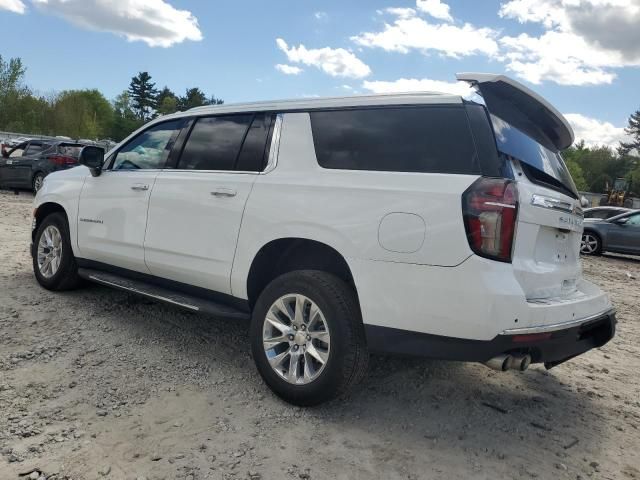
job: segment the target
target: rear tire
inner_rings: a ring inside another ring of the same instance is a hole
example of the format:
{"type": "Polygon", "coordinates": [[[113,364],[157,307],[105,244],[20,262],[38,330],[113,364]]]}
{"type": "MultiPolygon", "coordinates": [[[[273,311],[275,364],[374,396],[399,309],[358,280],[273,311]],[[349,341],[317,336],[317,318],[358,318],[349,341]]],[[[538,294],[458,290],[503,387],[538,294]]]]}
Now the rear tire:
{"type": "Polygon", "coordinates": [[[274,279],[259,296],[253,312],[251,327],[251,345],[254,361],[261,376],[274,393],[287,402],[301,406],[313,406],[329,400],[343,393],[364,378],[368,363],[365,334],[355,291],[337,276],[325,272],[312,270],[301,270],[288,273],[274,279]],[[267,319],[268,315],[279,327],[267,319]]]}
{"type": "Polygon", "coordinates": [[[589,255],[601,255],[602,251],[602,241],[600,237],[596,233],[589,231],[585,231],[582,236],[580,251],[582,254],[589,255]]]}
{"type": "Polygon", "coordinates": [[[34,194],[38,194],[37,193],[40,189],[41,188],[44,181],[45,175],[41,172],[37,172],[34,176],[32,180],[32,190],[34,194]]]}
{"type": "Polygon", "coordinates": [[[49,290],[58,291],[76,289],[82,282],[77,273],[78,268],[72,250],[67,219],[63,213],[57,212],[46,216],[38,227],[34,238],[33,251],[33,267],[35,276],[39,284],[49,290]]]}

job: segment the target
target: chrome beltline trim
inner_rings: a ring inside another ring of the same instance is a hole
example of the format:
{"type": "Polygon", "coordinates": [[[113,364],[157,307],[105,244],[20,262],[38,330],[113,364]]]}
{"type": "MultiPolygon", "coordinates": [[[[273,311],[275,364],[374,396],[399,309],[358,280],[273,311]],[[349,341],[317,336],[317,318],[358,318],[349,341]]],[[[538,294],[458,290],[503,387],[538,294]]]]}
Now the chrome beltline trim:
{"type": "Polygon", "coordinates": [[[615,313],[615,308],[608,308],[608,309],[600,313],[579,319],[561,323],[529,327],[516,328],[504,330],[500,335],[513,335],[530,334],[550,332],[571,328],[610,314],[615,313]]]}

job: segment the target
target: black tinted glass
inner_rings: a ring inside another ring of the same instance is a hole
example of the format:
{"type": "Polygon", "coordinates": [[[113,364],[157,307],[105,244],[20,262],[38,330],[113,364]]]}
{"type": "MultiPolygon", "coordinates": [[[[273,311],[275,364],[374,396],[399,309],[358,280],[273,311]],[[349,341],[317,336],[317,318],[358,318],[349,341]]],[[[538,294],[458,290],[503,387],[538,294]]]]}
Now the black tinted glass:
{"type": "Polygon", "coordinates": [[[196,122],[186,143],[177,167],[179,169],[212,170],[233,170],[243,140],[253,116],[252,114],[227,116],[199,118],[196,122]]]}
{"type": "Polygon", "coordinates": [[[266,163],[268,145],[267,141],[272,120],[272,115],[261,113],[256,115],[246,136],[236,166],[236,170],[241,171],[249,171],[258,172],[263,171],[266,163]]]}
{"type": "Polygon", "coordinates": [[[34,155],[40,153],[43,149],[43,145],[41,144],[35,144],[31,143],[27,148],[24,154],[25,156],[28,155],[34,155]]]}
{"type": "Polygon", "coordinates": [[[475,149],[469,129],[465,111],[462,107],[425,106],[421,107],[359,109],[336,111],[319,111],[310,113],[316,154],[319,163],[323,168],[412,172],[459,173],[478,173],[479,169],[475,156],[475,149]]]}

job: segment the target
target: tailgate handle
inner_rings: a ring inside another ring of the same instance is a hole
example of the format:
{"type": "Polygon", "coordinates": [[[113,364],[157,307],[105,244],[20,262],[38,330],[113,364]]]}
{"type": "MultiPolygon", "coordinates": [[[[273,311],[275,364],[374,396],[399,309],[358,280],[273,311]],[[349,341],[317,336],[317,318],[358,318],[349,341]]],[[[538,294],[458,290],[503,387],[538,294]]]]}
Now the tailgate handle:
{"type": "Polygon", "coordinates": [[[582,214],[582,209],[577,208],[575,212],[571,203],[563,201],[557,198],[537,194],[533,194],[531,200],[531,204],[535,206],[571,213],[582,214]]]}

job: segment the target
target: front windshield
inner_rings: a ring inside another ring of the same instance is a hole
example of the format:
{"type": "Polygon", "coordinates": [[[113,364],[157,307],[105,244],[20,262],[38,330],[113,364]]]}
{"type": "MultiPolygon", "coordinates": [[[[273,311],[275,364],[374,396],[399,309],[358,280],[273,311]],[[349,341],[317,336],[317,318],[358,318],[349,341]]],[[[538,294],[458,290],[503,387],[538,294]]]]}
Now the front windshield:
{"type": "Polygon", "coordinates": [[[521,162],[543,174],[535,177],[553,188],[561,188],[577,198],[577,190],[569,172],[559,152],[555,152],[538,143],[530,137],[507,122],[492,114],[491,117],[499,151],[515,158],[521,162]]]}

